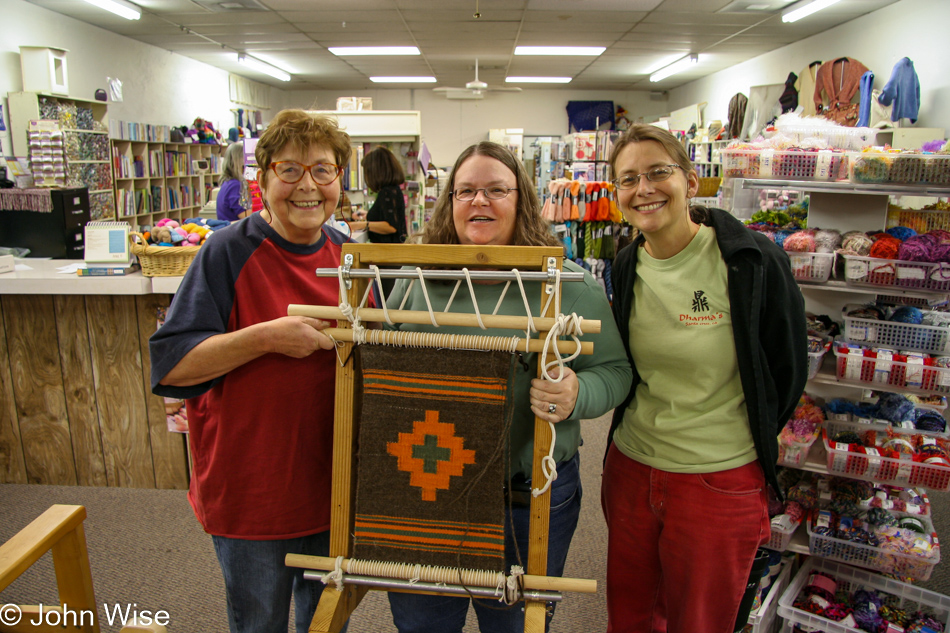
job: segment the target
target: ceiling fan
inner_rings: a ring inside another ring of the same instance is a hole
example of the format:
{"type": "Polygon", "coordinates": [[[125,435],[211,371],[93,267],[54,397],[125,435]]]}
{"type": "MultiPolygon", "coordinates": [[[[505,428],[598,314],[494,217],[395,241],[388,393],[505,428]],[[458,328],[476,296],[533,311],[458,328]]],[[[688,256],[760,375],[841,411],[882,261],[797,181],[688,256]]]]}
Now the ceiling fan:
{"type": "Polygon", "coordinates": [[[478,60],[476,57],[475,64],[475,79],[466,83],[464,87],[441,87],[433,88],[433,92],[438,92],[445,93],[447,98],[452,99],[479,99],[483,98],[485,92],[520,92],[523,90],[519,87],[492,87],[478,78],[478,60]]]}

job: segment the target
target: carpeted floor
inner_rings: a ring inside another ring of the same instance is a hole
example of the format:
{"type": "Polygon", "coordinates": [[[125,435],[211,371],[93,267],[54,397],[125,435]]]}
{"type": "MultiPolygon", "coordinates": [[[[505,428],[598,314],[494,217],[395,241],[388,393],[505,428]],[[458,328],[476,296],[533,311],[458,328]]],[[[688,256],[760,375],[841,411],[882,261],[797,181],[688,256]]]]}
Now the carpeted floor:
{"type": "MultiPolygon", "coordinates": [[[[100,615],[103,605],[134,604],[139,610],[168,611],[170,633],[223,633],[228,630],[222,580],[209,536],[200,528],[182,491],[19,485],[0,485],[0,542],[5,541],[54,503],[86,505],[88,515],[85,528],[100,615]]],[[[552,633],[596,632],[606,630],[604,583],[606,548],[606,531],[599,504],[601,462],[609,420],[607,416],[585,423],[585,446],[581,449],[584,498],[580,523],[572,544],[565,576],[597,579],[600,588],[597,594],[568,594],[558,608],[552,627],[552,633]]],[[[48,555],[0,595],[0,603],[50,603],[57,600],[51,561],[48,555]]],[[[394,633],[385,594],[371,591],[353,615],[349,629],[350,633],[394,633]]],[[[950,493],[933,493],[934,522],[938,536],[950,535],[950,493]]],[[[938,564],[930,580],[918,586],[943,594],[950,594],[950,563],[938,564]]],[[[117,632],[120,626],[102,621],[103,633],[117,632]]],[[[478,631],[471,613],[466,633],[478,631]]]]}

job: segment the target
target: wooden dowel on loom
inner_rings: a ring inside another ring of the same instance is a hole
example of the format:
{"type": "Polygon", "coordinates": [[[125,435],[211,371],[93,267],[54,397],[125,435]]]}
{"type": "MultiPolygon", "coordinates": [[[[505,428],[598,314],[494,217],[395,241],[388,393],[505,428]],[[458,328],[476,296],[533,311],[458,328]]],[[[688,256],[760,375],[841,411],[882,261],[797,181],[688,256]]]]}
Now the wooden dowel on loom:
{"type": "MultiPolygon", "coordinates": [[[[589,579],[569,578],[531,575],[522,575],[524,587],[533,590],[587,593],[597,593],[597,581],[589,579]]],[[[285,558],[285,564],[291,567],[324,571],[329,571],[334,569],[336,565],[336,559],[332,557],[301,555],[303,554],[287,554],[285,558]]],[[[344,567],[348,561],[344,560],[342,564],[344,567]]]]}
{"type": "MultiPolygon", "coordinates": [[[[346,320],[340,307],[332,306],[290,304],[288,308],[288,316],[304,316],[326,320],[346,320]]],[[[502,329],[527,330],[528,317],[519,316],[482,314],[481,319],[486,327],[502,329]]],[[[434,312],[436,322],[440,325],[450,326],[479,327],[476,315],[468,313],[434,312]]],[[[390,319],[396,323],[431,325],[432,321],[428,311],[388,310],[390,319]]],[[[360,308],[358,311],[361,322],[385,322],[384,310],[377,308],[360,308]]],[[[601,332],[601,321],[584,319],[581,323],[581,329],[584,334],[601,332]]],[[[535,317],[533,321],[536,329],[547,332],[554,326],[555,320],[551,318],[535,317]]]]}
{"type": "MultiPolygon", "coordinates": [[[[445,345],[436,343],[430,345],[420,344],[415,341],[410,343],[411,339],[417,337],[420,333],[414,332],[386,331],[387,335],[391,337],[391,343],[397,345],[410,345],[418,347],[445,347],[445,345]]],[[[544,339],[528,339],[520,338],[515,351],[541,353],[546,345],[544,339]]],[[[336,341],[349,342],[354,342],[354,330],[347,328],[327,328],[321,331],[336,341]]],[[[555,344],[559,353],[566,355],[573,354],[576,348],[574,340],[556,340],[555,344]]],[[[590,341],[581,341],[581,354],[588,355],[593,354],[594,344],[590,341]]],[[[472,344],[471,349],[497,349],[504,351],[509,349],[507,342],[503,348],[485,347],[472,344]]],[[[456,335],[462,337],[487,339],[496,337],[482,337],[475,335],[456,335]]],[[[434,332],[429,335],[438,335],[438,332],[434,332]]],[[[374,330],[380,332],[384,331],[374,330]]]]}

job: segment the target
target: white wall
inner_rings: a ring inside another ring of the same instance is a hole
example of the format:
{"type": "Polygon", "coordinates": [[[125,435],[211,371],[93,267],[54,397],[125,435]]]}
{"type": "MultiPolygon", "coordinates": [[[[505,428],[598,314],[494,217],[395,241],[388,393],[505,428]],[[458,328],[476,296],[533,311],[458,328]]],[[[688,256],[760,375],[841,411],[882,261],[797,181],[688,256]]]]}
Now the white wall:
{"type": "MultiPolygon", "coordinates": [[[[96,88],[106,88],[106,77],[119,78],[123,84],[124,102],[109,104],[109,117],[113,119],[163,125],[189,125],[198,117],[210,120],[224,135],[235,123],[230,108],[237,107],[229,99],[228,72],[177,54],[115,34],[20,0],[1,0],[4,27],[0,29],[0,97],[8,92],[23,90],[19,46],[48,46],[67,49],[67,72],[70,97],[93,100],[96,88]]],[[[285,91],[271,89],[271,101],[277,108],[284,107],[285,91]]],[[[5,140],[4,151],[10,151],[10,145],[5,140]]]]}
{"type": "Polygon", "coordinates": [[[874,87],[883,88],[889,78],[895,63],[905,56],[912,60],[920,82],[921,100],[917,127],[950,128],[950,74],[946,69],[950,53],[950,38],[946,37],[944,30],[950,20],[950,2],[946,0],[902,0],[870,14],[801,41],[781,48],[670,91],[670,108],[674,109],[695,103],[708,102],[703,115],[706,121],[719,119],[725,122],[728,118],[728,102],[738,91],[748,96],[750,86],[784,83],[789,72],[798,73],[812,61],[826,61],[844,56],[855,58],[875,73],[874,87]]]}
{"type": "Polygon", "coordinates": [[[647,92],[621,91],[583,91],[528,89],[520,93],[488,93],[482,100],[449,100],[444,95],[427,89],[387,89],[346,94],[332,92],[296,91],[289,93],[288,107],[323,110],[334,110],[337,96],[357,96],[373,98],[373,110],[417,110],[421,111],[422,137],[432,156],[432,163],[440,167],[451,166],[463,149],[476,142],[488,139],[488,130],[495,128],[523,128],[526,136],[560,136],[568,133],[567,103],[571,100],[610,100],[627,108],[629,118],[644,117],[649,121],[667,112],[669,106],[667,101],[652,101],[647,92]]]}

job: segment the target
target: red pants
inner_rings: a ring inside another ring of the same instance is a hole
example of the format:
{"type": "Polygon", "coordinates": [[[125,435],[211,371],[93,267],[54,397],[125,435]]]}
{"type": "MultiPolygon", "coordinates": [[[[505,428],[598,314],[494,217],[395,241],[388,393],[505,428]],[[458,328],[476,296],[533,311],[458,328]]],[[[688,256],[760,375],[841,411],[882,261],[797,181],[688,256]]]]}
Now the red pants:
{"type": "Polygon", "coordinates": [[[733,633],[738,607],[748,581],[756,549],[770,538],[765,478],[758,462],[716,473],[682,474],[657,470],[630,459],[611,444],[606,461],[602,485],[602,503],[608,527],[607,587],[608,633],[733,633]]]}

